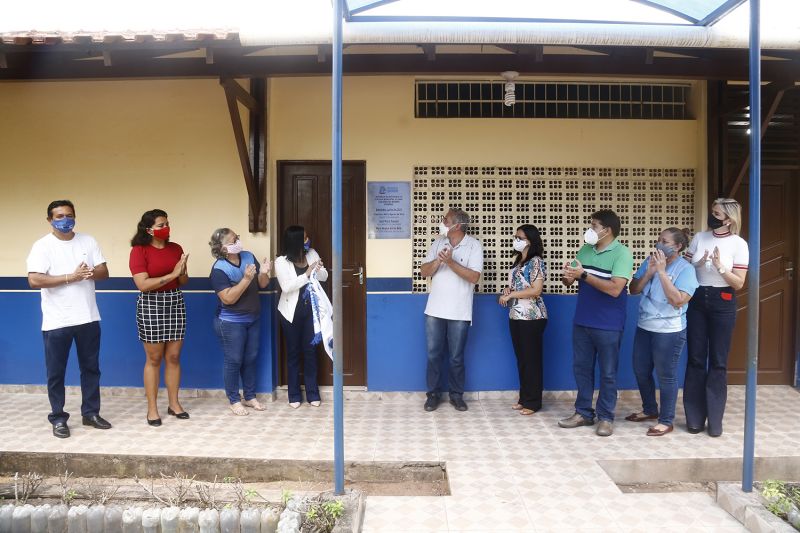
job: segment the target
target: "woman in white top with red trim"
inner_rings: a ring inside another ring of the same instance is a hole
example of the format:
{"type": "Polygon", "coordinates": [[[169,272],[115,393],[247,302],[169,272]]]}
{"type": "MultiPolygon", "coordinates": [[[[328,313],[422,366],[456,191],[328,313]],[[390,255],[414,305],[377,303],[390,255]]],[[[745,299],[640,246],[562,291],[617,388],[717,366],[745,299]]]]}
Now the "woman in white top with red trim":
{"type": "Polygon", "coordinates": [[[697,233],[692,240],[685,256],[695,267],[699,286],[689,303],[687,315],[687,336],[688,360],[684,385],[684,408],[689,433],[699,433],[706,428],[710,436],[717,437],[722,434],[722,423],[727,395],[727,363],[736,316],[736,291],[741,289],[745,282],[749,261],[749,250],[747,242],[738,235],[741,228],[741,206],[735,199],[717,198],[712,204],[708,220],[709,231],[697,233]]]}

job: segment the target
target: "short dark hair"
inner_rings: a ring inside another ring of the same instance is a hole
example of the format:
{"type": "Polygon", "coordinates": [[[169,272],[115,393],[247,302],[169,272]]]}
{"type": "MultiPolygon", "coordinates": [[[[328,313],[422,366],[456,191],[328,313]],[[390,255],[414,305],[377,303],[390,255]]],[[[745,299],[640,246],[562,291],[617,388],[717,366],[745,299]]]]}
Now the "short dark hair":
{"type": "Polygon", "coordinates": [[[154,209],[145,212],[137,225],[137,230],[131,241],[131,246],[144,246],[149,245],[152,241],[152,236],[147,231],[155,222],[158,217],[168,217],[167,213],[160,209],[154,209]]]}
{"type": "Polygon", "coordinates": [[[73,214],[75,213],[75,209],[73,203],[68,200],[57,200],[52,202],[48,205],[47,212],[47,216],[48,220],[52,218],[52,213],[53,209],[60,207],[65,207],[63,206],[69,207],[73,210],[73,214]]]}
{"type": "Polygon", "coordinates": [[[608,209],[604,209],[596,212],[591,215],[591,219],[597,220],[605,227],[610,228],[614,237],[618,237],[621,227],[619,216],[613,211],[608,209]]]}
{"type": "Polygon", "coordinates": [[[295,225],[291,225],[284,230],[282,242],[282,254],[286,256],[288,260],[297,263],[301,262],[304,256],[304,250],[305,230],[303,226],[295,225]]]}

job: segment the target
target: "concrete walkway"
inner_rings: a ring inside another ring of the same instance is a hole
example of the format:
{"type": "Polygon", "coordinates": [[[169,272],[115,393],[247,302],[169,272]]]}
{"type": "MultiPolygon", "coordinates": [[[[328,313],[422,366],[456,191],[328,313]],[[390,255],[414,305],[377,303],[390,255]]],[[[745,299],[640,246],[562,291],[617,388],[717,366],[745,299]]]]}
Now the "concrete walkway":
{"type": "MultiPolygon", "coordinates": [[[[364,531],[390,531],[455,531],[732,532],[744,529],[705,493],[623,494],[598,464],[602,459],[741,458],[744,400],[744,387],[731,387],[722,438],[687,434],[680,407],[675,432],[663,437],[645,437],[646,424],[626,422],[623,417],[639,408],[635,395],[627,393],[618,404],[614,436],[605,439],[595,436],[593,426],[567,430],[557,427],[557,419],[572,413],[572,402],[564,396],[551,395],[543,410],[532,416],[521,416],[510,408],[510,395],[487,393],[468,401],[471,410],[461,414],[445,402],[433,414],[422,411],[422,394],[350,394],[345,407],[346,459],[362,461],[422,460],[446,462],[452,495],[443,497],[368,497],[364,531]]],[[[118,395],[104,395],[102,415],[114,424],[113,430],[101,431],[79,425],[79,396],[68,395],[67,410],[73,412],[71,439],[55,439],[45,417],[49,407],[44,393],[0,392],[0,451],[30,451],[332,460],[333,420],[330,401],[317,408],[305,404],[296,411],[280,400],[269,404],[266,411],[234,418],[221,398],[186,398],[183,405],[193,418],[186,422],[167,416],[163,405],[164,426],[157,428],[146,426],[144,398],[118,395]]],[[[800,393],[791,387],[759,387],[758,424],[756,454],[760,456],[800,456],[800,427],[796,424],[800,393]]]]}

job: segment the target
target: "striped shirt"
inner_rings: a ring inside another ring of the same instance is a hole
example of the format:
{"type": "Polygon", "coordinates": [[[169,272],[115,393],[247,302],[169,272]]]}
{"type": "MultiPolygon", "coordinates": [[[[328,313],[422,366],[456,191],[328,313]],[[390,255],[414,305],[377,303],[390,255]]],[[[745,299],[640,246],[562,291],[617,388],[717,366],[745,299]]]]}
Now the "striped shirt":
{"type": "MultiPolygon", "coordinates": [[[[606,330],[623,331],[625,322],[627,299],[628,294],[626,286],[617,297],[613,297],[593,287],[586,282],[579,281],[578,298],[574,319],[575,325],[606,330]]],[[[594,246],[586,244],[581,248],[577,255],[577,259],[589,276],[593,276],[609,280],[613,277],[618,277],[630,280],[633,270],[633,258],[629,249],[615,238],[606,248],[598,252],[594,246]]]]}

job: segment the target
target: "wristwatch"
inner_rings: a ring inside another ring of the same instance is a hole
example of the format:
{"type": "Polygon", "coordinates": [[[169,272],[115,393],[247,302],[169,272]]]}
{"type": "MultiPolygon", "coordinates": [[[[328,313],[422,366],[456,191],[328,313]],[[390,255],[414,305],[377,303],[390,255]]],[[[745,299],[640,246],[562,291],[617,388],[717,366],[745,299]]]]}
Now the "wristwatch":
{"type": "Polygon", "coordinates": [[[588,276],[588,274],[585,270],[581,273],[580,278],[582,280],[586,280],[588,276]]]}
{"type": "Polygon", "coordinates": [[[723,275],[724,274],[728,271],[723,267],[720,267],[718,270],[719,274],[723,275]]]}

